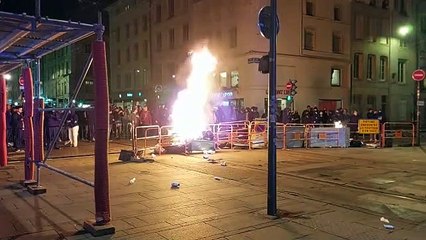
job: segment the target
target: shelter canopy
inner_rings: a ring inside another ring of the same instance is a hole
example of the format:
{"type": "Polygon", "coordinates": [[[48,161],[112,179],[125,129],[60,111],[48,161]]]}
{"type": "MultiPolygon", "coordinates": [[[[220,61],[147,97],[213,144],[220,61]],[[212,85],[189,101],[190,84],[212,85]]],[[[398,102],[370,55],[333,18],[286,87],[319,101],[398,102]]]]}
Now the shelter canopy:
{"type": "Polygon", "coordinates": [[[95,33],[101,25],[94,25],[75,22],[44,18],[38,18],[24,14],[17,14],[0,11],[0,74],[4,74],[19,67],[27,60],[35,60],[57,50],[95,34],[95,33]]]}

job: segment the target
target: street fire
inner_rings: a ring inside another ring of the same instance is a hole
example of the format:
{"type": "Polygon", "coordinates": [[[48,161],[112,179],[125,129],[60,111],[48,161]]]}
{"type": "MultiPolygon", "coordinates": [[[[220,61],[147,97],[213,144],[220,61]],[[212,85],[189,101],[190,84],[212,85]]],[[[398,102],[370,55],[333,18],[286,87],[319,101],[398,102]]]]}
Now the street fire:
{"type": "Polygon", "coordinates": [[[193,140],[202,137],[202,134],[208,126],[212,109],[209,105],[209,98],[213,88],[213,84],[211,80],[211,76],[215,69],[217,64],[217,60],[206,47],[205,47],[198,51],[193,52],[191,56],[191,71],[186,81],[186,89],[185,89],[178,93],[177,99],[172,108],[172,130],[177,139],[174,140],[182,143],[186,141],[193,140]]]}

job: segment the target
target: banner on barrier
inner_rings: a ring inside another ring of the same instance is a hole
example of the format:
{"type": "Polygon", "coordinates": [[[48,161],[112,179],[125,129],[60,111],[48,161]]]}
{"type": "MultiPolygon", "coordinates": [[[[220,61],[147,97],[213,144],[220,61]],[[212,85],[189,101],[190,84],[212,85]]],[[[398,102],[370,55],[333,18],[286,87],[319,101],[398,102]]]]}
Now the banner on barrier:
{"type": "Polygon", "coordinates": [[[358,122],[358,133],[361,134],[379,134],[380,132],[380,124],[379,120],[373,119],[360,119],[358,122]]]}

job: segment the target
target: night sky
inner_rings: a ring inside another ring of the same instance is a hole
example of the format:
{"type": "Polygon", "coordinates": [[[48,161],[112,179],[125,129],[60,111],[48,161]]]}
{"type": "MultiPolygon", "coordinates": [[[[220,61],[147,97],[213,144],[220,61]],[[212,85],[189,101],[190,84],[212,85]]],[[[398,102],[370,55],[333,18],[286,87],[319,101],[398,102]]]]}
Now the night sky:
{"type": "MultiPolygon", "coordinates": [[[[97,11],[98,7],[103,8],[115,1],[116,0],[41,0],[41,14],[43,17],[47,16],[51,18],[66,20],[80,21],[88,23],[95,23],[97,20],[97,11]]],[[[12,12],[17,13],[21,13],[25,12],[29,15],[34,15],[35,4],[35,0],[0,0],[0,11],[12,12]]]]}

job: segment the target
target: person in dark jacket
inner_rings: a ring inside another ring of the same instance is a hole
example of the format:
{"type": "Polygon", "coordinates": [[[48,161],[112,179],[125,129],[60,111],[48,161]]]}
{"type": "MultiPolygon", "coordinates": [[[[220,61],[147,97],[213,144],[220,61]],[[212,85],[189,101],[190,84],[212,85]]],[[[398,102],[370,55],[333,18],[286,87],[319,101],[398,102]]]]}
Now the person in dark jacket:
{"type": "Polygon", "coordinates": [[[349,119],[349,125],[351,137],[354,139],[358,139],[358,123],[361,118],[356,110],[355,109],[349,119]]]}
{"type": "Polygon", "coordinates": [[[46,114],[47,122],[48,140],[49,146],[53,144],[54,144],[56,149],[60,149],[60,147],[58,145],[58,141],[53,142],[56,135],[59,131],[60,119],[58,112],[54,111],[51,112],[49,112],[46,114]]]}
{"type": "Polygon", "coordinates": [[[295,112],[291,114],[291,123],[301,123],[301,118],[298,112],[299,111],[295,111],[295,112]]]}
{"type": "Polygon", "coordinates": [[[78,138],[79,128],[78,121],[78,117],[75,111],[75,109],[71,109],[66,121],[66,123],[68,130],[68,135],[69,139],[66,143],[65,145],[71,144],[70,145],[73,147],[77,147],[78,145],[78,138]]]}
{"type": "Polygon", "coordinates": [[[22,106],[18,106],[20,107],[16,107],[15,111],[12,116],[12,126],[14,129],[14,145],[17,151],[18,152],[22,151],[24,147],[24,121],[23,117],[22,106]]]}
{"type": "Polygon", "coordinates": [[[8,104],[7,106],[6,117],[7,136],[7,142],[8,146],[14,145],[13,144],[13,135],[14,137],[12,130],[12,109],[11,105],[8,104]]]}

